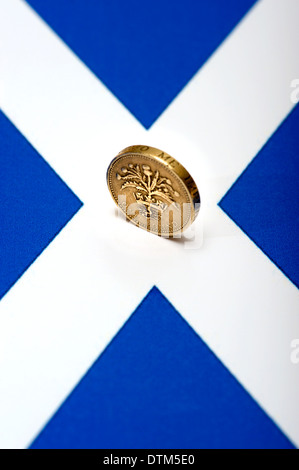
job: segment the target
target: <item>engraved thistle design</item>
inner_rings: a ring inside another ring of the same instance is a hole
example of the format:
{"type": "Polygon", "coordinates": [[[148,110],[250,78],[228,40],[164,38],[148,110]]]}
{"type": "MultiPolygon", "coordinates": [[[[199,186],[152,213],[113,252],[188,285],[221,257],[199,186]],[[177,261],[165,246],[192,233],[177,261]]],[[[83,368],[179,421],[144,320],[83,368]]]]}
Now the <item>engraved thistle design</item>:
{"type": "Polygon", "coordinates": [[[171,180],[161,176],[159,170],[153,171],[151,170],[150,166],[129,163],[127,167],[122,167],[121,170],[122,174],[118,173],[116,175],[117,179],[124,181],[121,187],[122,189],[131,188],[135,189],[134,195],[136,202],[141,205],[141,213],[145,216],[158,218],[158,214],[164,211],[168,206],[167,202],[170,204],[175,202],[175,198],[179,196],[179,193],[173,189],[171,180]]]}

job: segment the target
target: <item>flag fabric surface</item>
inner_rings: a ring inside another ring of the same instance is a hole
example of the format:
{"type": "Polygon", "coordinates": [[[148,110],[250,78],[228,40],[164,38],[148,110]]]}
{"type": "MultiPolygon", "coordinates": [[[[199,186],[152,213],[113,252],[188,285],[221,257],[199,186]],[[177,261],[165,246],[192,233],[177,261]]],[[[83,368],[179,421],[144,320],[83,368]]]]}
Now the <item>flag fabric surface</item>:
{"type": "Polygon", "coordinates": [[[297,0],[162,1],[28,0],[0,0],[0,231],[0,448],[291,448],[299,446],[299,286],[298,218],[299,96],[299,4],[297,0]],[[162,239],[139,229],[117,217],[105,180],[107,166],[118,151],[134,143],[155,146],[170,153],[188,169],[199,186],[203,206],[192,230],[179,240],[162,239]]]}

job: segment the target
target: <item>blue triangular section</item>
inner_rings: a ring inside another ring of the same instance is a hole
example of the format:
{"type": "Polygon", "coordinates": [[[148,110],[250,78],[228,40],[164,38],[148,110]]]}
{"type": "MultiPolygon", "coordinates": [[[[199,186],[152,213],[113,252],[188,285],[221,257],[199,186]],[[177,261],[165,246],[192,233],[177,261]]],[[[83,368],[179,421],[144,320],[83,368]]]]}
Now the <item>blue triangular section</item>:
{"type": "Polygon", "coordinates": [[[219,205],[282,271],[299,288],[299,186],[298,182],[299,168],[299,105],[290,114],[231,188],[221,201],[219,205]]]}
{"type": "Polygon", "coordinates": [[[192,77],[205,62],[257,0],[186,0],[182,1],[170,0],[115,0],[111,1],[95,0],[26,0],[86,64],[136,117],[148,129],[192,77]]]}
{"type": "Polygon", "coordinates": [[[7,118],[0,110],[0,300],[5,294],[73,216],[83,204],[75,195],[7,118]]]}
{"type": "Polygon", "coordinates": [[[94,364],[34,442],[32,448],[220,448],[293,448],[290,442],[191,328],[157,288],[153,288],[103,353],[94,364]]]}

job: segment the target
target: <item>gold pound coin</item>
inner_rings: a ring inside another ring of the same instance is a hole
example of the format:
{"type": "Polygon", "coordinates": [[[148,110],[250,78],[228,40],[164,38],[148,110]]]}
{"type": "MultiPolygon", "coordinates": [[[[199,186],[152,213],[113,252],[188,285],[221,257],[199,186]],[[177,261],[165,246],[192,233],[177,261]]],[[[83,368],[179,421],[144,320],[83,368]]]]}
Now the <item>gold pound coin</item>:
{"type": "Polygon", "coordinates": [[[155,234],[166,237],[173,237],[178,236],[188,227],[192,224],[198,214],[200,206],[200,197],[198,189],[192,177],[180,163],[168,154],[156,148],[142,145],[136,145],[124,148],[111,162],[107,171],[107,185],[115,202],[130,221],[142,228],[155,234]]]}

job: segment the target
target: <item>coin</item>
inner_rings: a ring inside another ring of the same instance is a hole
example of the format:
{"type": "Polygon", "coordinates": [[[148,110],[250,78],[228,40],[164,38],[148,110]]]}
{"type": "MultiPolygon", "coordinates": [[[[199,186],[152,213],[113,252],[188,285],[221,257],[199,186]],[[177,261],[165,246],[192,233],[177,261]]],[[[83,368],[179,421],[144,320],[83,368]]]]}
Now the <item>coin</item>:
{"type": "Polygon", "coordinates": [[[136,145],[124,148],[111,162],[107,171],[107,184],[114,201],[129,220],[139,227],[158,235],[166,237],[174,237],[178,236],[193,223],[198,214],[200,206],[200,197],[198,189],[193,179],[186,169],[176,160],[165,152],[153,147],[142,145],[136,145]]]}

